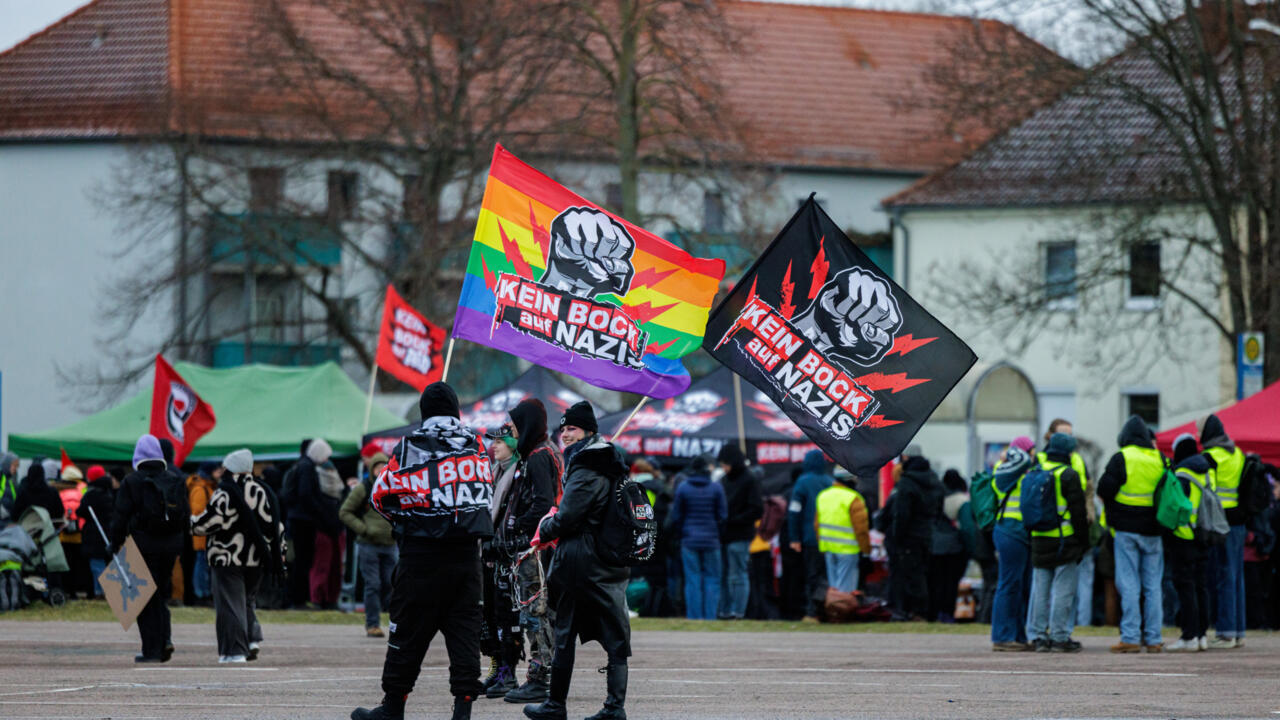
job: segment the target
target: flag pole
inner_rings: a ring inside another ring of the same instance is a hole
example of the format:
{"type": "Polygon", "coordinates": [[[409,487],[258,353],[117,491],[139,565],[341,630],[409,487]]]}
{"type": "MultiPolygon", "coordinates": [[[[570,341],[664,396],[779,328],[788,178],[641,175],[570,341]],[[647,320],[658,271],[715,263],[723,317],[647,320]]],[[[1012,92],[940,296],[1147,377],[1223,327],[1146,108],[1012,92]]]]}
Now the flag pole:
{"type": "Polygon", "coordinates": [[[733,383],[735,399],[737,427],[740,450],[745,455],[747,451],[747,445],[745,435],[744,415],[740,382],[740,377],[737,373],[733,373],[733,383]]]}
{"type": "Polygon", "coordinates": [[[648,396],[644,396],[630,413],[618,427],[612,435],[611,440],[616,440],[617,437],[621,435],[629,423],[631,422],[634,417],[647,402],[649,398],[648,396]]]}
{"type": "Polygon", "coordinates": [[[441,381],[446,382],[447,380],[454,348],[455,338],[450,337],[449,343],[447,347],[441,381]]]}
{"type": "MultiPolygon", "coordinates": [[[[89,512],[94,523],[98,529],[104,541],[106,547],[110,548],[111,543],[96,515],[96,513],[92,507],[88,507],[89,512]]],[[[118,555],[113,554],[112,559],[115,563],[118,571],[120,574],[122,583],[127,587],[131,587],[131,583],[129,582],[128,575],[119,564],[118,555]]]]}
{"type": "Polygon", "coordinates": [[[362,436],[368,432],[370,422],[373,397],[376,385],[376,381],[378,368],[377,364],[376,355],[371,365],[370,378],[365,411],[362,436]]]}

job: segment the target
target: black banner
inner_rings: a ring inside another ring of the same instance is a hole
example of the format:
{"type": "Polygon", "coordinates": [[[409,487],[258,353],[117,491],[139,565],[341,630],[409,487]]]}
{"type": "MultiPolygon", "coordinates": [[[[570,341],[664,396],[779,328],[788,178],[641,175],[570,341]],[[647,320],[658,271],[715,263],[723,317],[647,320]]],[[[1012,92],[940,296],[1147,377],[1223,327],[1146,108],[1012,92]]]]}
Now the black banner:
{"type": "Polygon", "coordinates": [[[810,197],[711,315],[703,345],[708,352],[769,396],[818,446],[838,463],[858,475],[872,475],[904,449],[937,406],[977,359],[970,348],[922,307],[858,249],[810,197]]]}

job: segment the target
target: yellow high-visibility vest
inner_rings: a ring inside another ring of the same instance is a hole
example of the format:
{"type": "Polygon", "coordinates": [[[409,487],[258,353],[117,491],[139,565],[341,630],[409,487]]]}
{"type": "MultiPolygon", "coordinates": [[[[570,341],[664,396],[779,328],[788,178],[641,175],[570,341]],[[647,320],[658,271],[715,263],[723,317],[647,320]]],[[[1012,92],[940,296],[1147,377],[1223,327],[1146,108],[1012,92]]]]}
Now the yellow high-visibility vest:
{"type": "Polygon", "coordinates": [[[1157,449],[1130,445],[1121,449],[1121,454],[1125,462],[1126,479],[1117,492],[1115,501],[1120,504],[1138,507],[1153,507],[1155,490],[1165,471],[1165,462],[1157,449]]]}
{"type": "Polygon", "coordinates": [[[847,554],[859,554],[860,546],[850,518],[850,509],[853,502],[861,497],[856,491],[839,484],[833,484],[819,493],[816,499],[816,509],[819,550],[824,553],[847,554]]]}
{"type": "Polygon", "coordinates": [[[1186,476],[1189,480],[1190,491],[1188,495],[1192,508],[1189,522],[1179,527],[1173,531],[1174,537],[1185,540],[1194,540],[1194,531],[1197,521],[1202,498],[1203,488],[1212,491],[1214,482],[1212,470],[1202,473],[1196,473],[1187,469],[1178,469],[1174,475],[1179,476],[1186,476]]]}
{"type": "Polygon", "coordinates": [[[1204,452],[1217,464],[1216,481],[1216,492],[1220,499],[1224,510],[1238,507],[1239,501],[1239,491],[1245,460],[1243,452],[1237,448],[1230,452],[1223,448],[1217,447],[1210,447],[1204,452]]]}
{"type": "Polygon", "coordinates": [[[1005,462],[1000,460],[993,468],[993,476],[991,483],[996,495],[998,503],[1003,501],[1003,507],[1000,511],[997,520],[1015,520],[1021,523],[1022,519],[1020,508],[1021,477],[1007,494],[1007,501],[1004,494],[997,487],[994,475],[1005,462]]]}
{"type": "Polygon", "coordinates": [[[1052,530],[1041,530],[1031,531],[1031,535],[1037,537],[1071,537],[1074,533],[1074,528],[1071,519],[1071,514],[1062,491],[1061,478],[1068,465],[1060,463],[1051,463],[1046,465],[1042,465],[1043,469],[1048,471],[1053,475],[1056,498],[1056,508],[1060,521],[1059,528],[1052,530]]]}

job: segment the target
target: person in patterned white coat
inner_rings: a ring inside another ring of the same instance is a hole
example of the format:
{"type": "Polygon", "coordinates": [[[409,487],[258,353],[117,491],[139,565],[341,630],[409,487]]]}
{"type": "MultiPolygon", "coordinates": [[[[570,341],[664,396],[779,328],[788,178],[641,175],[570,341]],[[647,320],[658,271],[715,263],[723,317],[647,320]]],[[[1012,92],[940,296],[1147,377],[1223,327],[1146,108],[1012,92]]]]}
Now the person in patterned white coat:
{"type": "Polygon", "coordinates": [[[255,612],[256,593],[264,572],[278,569],[283,531],[278,504],[269,488],[252,474],[254,458],[247,448],[228,454],[222,464],[227,470],[203,513],[192,517],[192,534],[207,536],[207,560],[210,567],[215,611],[219,663],[242,663],[257,659],[262,634],[255,612]]]}

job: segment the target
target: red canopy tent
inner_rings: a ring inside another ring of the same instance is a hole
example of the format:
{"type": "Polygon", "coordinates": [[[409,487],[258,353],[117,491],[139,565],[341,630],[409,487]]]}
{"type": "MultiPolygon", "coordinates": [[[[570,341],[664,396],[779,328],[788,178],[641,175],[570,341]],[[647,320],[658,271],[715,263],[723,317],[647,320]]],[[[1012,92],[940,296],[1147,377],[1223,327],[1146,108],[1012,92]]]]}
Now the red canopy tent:
{"type": "MultiPolygon", "coordinates": [[[[1262,457],[1263,461],[1272,464],[1280,464],[1280,382],[1276,382],[1259,392],[1215,413],[1223,423],[1229,436],[1245,453],[1255,453],[1262,457]]],[[[1171,453],[1173,441],[1184,432],[1198,436],[1194,422],[1190,422],[1157,434],[1157,444],[1162,452],[1171,453]]]]}

